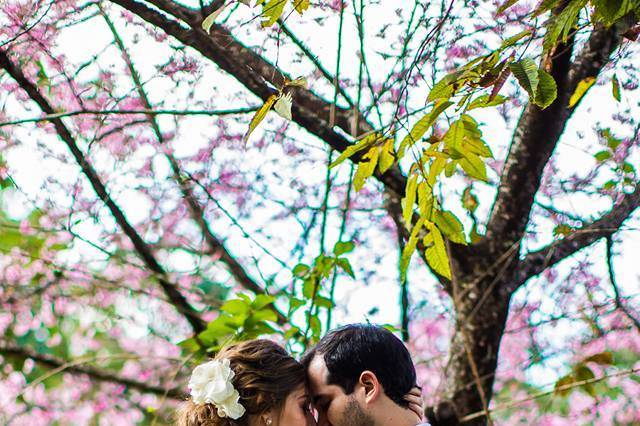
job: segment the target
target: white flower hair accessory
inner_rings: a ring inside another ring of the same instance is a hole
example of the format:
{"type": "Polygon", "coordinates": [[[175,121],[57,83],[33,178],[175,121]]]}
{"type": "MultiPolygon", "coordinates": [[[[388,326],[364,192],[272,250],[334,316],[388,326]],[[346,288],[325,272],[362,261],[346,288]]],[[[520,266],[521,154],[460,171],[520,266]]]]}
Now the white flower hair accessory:
{"type": "Polygon", "coordinates": [[[220,360],[214,360],[197,366],[193,371],[188,385],[191,391],[191,396],[194,403],[199,404],[211,403],[216,407],[218,416],[222,418],[227,417],[235,420],[241,417],[245,413],[245,409],[239,402],[239,393],[233,386],[231,381],[235,375],[230,366],[228,358],[220,360]]]}

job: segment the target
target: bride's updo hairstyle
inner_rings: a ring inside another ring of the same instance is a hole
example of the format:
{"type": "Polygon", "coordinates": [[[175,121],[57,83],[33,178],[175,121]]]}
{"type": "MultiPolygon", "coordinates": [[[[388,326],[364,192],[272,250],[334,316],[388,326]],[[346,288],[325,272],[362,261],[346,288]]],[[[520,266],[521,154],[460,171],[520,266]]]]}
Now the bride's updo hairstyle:
{"type": "Polygon", "coordinates": [[[229,346],[218,353],[214,359],[219,360],[228,360],[230,368],[235,374],[231,381],[240,396],[239,401],[246,411],[242,416],[235,420],[228,417],[220,417],[216,406],[210,403],[196,404],[190,399],[181,406],[177,414],[177,426],[249,426],[249,416],[263,414],[273,409],[280,409],[289,395],[305,382],[305,370],[303,366],[287,353],[285,349],[270,340],[262,339],[256,339],[229,346]]]}

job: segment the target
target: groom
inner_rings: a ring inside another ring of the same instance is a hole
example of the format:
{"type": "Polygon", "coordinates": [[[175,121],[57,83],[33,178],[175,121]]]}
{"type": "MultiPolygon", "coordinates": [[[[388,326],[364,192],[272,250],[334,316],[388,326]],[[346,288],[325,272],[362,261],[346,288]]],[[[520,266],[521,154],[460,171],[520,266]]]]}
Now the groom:
{"type": "Polygon", "coordinates": [[[403,343],[389,331],[381,327],[367,324],[352,324],[330,331],[320,342],[303,357],[314,405],[318,412],[318,426],[408,426],[425,425],[414,411],[410,410],[404,396],[416,385],[416,372],[409,353],[403,343]]]}

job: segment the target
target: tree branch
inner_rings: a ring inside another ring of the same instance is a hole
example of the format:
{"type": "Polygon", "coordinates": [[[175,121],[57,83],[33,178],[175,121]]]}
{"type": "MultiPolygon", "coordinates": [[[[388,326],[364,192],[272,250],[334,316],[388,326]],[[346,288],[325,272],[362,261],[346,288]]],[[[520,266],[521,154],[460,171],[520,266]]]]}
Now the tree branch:
{"type": "Polygon", "coordinates": [[[566,124],[577,106],[568,107],[570,96],[574,93],[578,83],[587,77],[596,77],[602,70],[620,41],[619,30],[615,26],[608,29],[601,27],[594,29],[587,43],[572,64],[573,40],[559,45],[546,70],[553,76],[558,88],[558,96],[552,105],[543,110],[531,103],[526,107],[516,127],[493,209],[487,228],[486,239],[500,252],[523,237],[529,219],[529,215],[542,178],[543,171],[563,132],[566,124]]]}
{"type": "Polygon", "coordinates": [[[541,273],[545,270],[602,238],[606,238],[617,232],[622,224],[640,205],[640,184],[632,193],[625,195],[621,201],[613,207],[611,211],[599,219],[576,230],[566,237],[540,250],[530,253],[522,260],[517,277],[514,290],[532,277],[541,273]]]}
{"type": "Polygon", "coordinates": [[[181,400],[187,396],[178,388],[165,388],[161,386],[156,386],[117,375],[117,373],[87,365],[77,360],[68,361],[51,355],[41,354],[31,348],[9,344],[0,344],[0,354],[22,358],[29,358],[40,364],[61,371],[65,371],[73,374],[86,375],[95,380],[123,385],[129,388],[145,393],[150,393],[163,396],[165,395],[171,398],[181,400]]]}
{"type": "Polygon", "coordinates": [[[610,280],[614,293],[614,299],[616,307],[624,313],[629,319],[640,333],[640,320],[634,316],[627,307],[623,303],[619,288],[616,281],[613,263],[613,240],[612,235],[606,236],[606,245],[607,267],[610,280]]]}
{"type": "MultiPolygon", "coordinates": [[[[220,26],[214,24],[209,35],[200,28],[201,20],[200,14],[195,11],[166,0],[148,0],[154,6],[180,20],[176,21],[136,0],[110,0],[164,31],[169,35],[198,51],[236,79],[257,96],[266,101],[274,92],[274,87],[281,87],[286,79],[292,78],[278,69],[263,58],[236,40],[233,35],[220,26]]],[[[343,152],[351,143],[343,134],[352,134],[351,127],[354,120],[352,110],[335,106],[335,125],[343,131],[336,131],[329,123],[332,104],[308,90],[297,88],[292,109],[293,121],[321,139],[338,151],[343,152]]],[[[382,175],[376,172],[375,177],[399,196],[403,197],[406,180],[398,166],[395,166],[382,175]]],[[[361,135],[372,131],[373,127],[364,120],[358,119],[357,135],[361,135]]],[[[360,156],[354,156],[353,161],[359,161],[360,156]]]]}
{"type": "MultiPolygon", "coordinates": [[[[60,118],[52,118],[51,120],[59,137],[63,140],[98,196],[108,208],[116,221],[123,231],[131,241],[141,259],[157,279],[171,304],[185,317],[196,333],[202,331],[206,328],[206,324],[195,310],[178,290],[175,285],[168,280],[165,270],[156,259],[151,249],[134,228],[128,221],[124,213],[111,197],[96,171],[82,152],[71,133],[60,118]]],[[[51,115],[56,113],[54,109],[36,87],[24,74],[21,69],[15,66],[4,51],[0,49],[0,68],[5,69],[8,73],[39,107],[46,114],[51,115]]]]}

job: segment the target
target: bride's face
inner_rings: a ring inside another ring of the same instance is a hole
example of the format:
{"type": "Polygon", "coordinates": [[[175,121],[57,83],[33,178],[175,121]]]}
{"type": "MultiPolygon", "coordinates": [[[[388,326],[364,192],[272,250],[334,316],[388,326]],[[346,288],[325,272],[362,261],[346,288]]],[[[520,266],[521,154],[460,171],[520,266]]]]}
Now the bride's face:
{"type": "Polygon", "coordinates": [[[315,426],[316,422],[311,412],[309,395],[306,386],[302,385],[298,388],[287,397],[280,413],[276,426],[315,426]]]}

